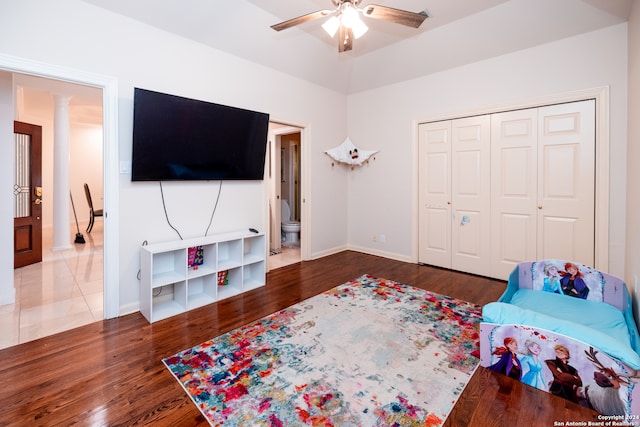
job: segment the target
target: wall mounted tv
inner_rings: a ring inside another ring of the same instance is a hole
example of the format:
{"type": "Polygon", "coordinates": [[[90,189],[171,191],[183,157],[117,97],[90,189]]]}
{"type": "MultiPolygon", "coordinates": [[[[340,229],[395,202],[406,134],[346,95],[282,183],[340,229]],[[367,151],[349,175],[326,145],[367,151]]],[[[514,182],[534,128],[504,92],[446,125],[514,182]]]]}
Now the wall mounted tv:
{"type": "Polygon", "coordinates": [[[132,181],[197,180],[263,180],[269,118],[268,114],[136,88],[134,94],[132,181]]]}

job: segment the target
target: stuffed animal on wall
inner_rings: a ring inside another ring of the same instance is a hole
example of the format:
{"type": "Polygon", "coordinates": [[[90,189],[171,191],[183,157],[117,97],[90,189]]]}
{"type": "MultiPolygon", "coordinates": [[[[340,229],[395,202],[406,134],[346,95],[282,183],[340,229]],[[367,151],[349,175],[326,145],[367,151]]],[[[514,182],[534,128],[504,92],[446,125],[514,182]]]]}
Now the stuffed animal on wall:
{"type": "Polygon", "coordinates": [[[356,148],[349,138],[346,138],[342,144],[329,150],[325,151],[325,153],[338,162],[351,165],[360,165],[368,160],[373,155],[379,151],[377,150],[365,150],[356,148]]]}

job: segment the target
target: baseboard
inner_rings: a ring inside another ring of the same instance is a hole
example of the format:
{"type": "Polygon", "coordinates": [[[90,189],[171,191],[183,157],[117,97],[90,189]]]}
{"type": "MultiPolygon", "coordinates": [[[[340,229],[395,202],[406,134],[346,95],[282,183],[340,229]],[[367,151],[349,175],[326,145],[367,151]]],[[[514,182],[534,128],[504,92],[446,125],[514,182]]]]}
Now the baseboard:
{"type": "Polygon", "coordinates": [[[322,251],[313,253],[311,259],[316,259],[335,254],[346,250],[350,250],[367,254],[372,255],[378,256],[403,262],[415,263],[410,256],[395,253],[376,250],[371,248],[354,245],[343,245],[322,251]]]}
{"type": "Polygon", "coordinates": [[[408,263],[415,263],[410,256],[389,252],[377,250],[371,248],[354,245],[348,245],[346,249],[363,253],[382,257],[408,263]]]}
{"type": "Polygon", "coordinates": [[[128,315],[140,311],[140,304],[138,303],[131,303],[119,307],[119,317],[122,316],[128,315]]]}
{"type": "Polygon", "coordinates": [[[313,253],[311,256],[311,260],[316,259],[335,254],[349,249],[346,245],[344,245],[322,251],[313,253]]]}

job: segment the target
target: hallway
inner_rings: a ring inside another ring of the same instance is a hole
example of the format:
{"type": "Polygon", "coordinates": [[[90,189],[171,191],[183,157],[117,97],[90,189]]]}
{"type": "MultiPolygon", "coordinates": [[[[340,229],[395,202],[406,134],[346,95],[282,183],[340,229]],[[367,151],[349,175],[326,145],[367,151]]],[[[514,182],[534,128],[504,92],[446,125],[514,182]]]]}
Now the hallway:
{"type": "MultiPolygon", "coordinates": [[[[0,336],[0,348],[5,348],[78,327],[103,319],[103,221],[97,220],[91,234],[86,233],[86,224],[80,224],[80,228],[85,239],[85,244],[73,244],[73,248],[68,250],[52,252],[52,228],[43,229],[43,262],[14,270],[14,284],[16,291],[16,303],[0,306],[0,322],[3,326],[0,336]]],[[[72,242],[76,231],[74,226],[72,242]]]]}

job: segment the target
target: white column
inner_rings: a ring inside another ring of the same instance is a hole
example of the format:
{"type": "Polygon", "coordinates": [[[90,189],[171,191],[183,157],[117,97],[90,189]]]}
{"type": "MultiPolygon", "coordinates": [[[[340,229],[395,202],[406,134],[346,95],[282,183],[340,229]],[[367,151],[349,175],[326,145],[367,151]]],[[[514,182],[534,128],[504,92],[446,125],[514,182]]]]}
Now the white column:
{"type": "Polygon", "coordinates": [[[54,120],[54,155],[53,176],[54,180],[53,191],[53,238],[52,251],[62,250],[71,248],[70,215],[70,137],[69,114],[69,106],[70,96],[54,94],[55,101],[54,120]]]}
{"type": "Polygon", "coordinates": [[[24,87],[20,86],[15,86],[14,93],[14,117],[16,121],[23,121],[24,113],[24,87]]]}

